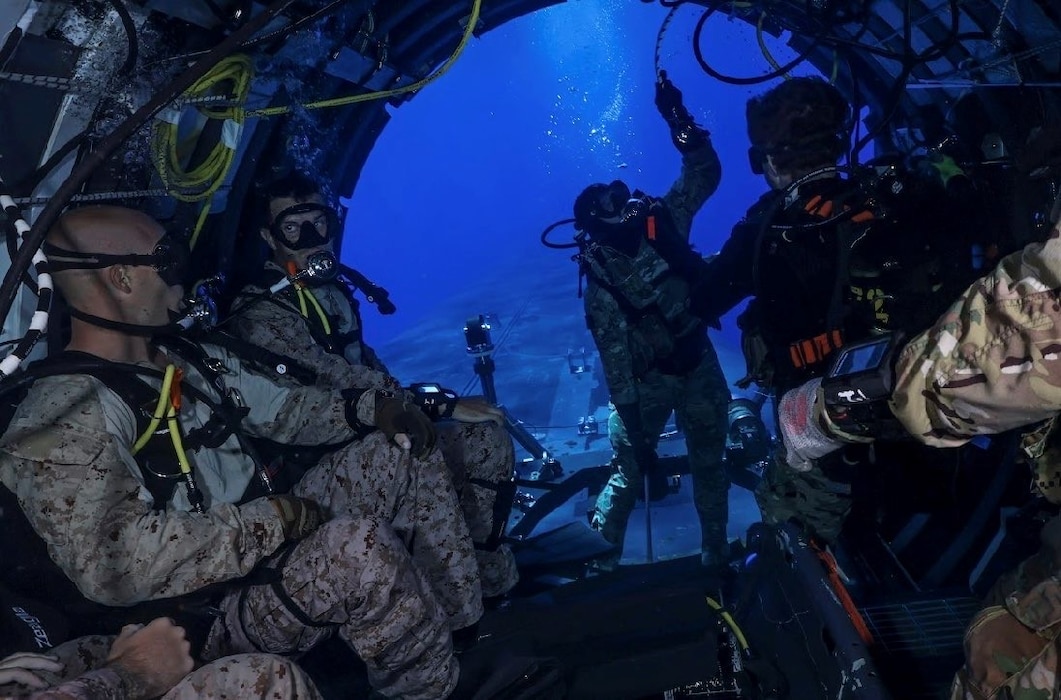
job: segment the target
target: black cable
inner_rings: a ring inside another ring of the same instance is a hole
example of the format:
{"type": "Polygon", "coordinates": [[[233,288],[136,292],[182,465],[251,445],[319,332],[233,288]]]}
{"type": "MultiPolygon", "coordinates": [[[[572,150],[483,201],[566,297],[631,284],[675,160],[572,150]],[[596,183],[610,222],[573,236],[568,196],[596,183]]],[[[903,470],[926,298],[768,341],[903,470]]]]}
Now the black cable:
{"type": "Polygon", "coordinates": [[[886,129],[890,121],[898,110],[905,92],[906,83],[913,68],[913,65],[905,65],[893,85],[891,90],[887,108],[877,125],[866,133],[852,148],[852,157],[851,162],[857,162],[860,152],[886,129]]]}
{"type": "Polygon", "coordinates": [[[127,39],[127,53],[126,58],[122,66],[117,73],[120,75],[125,75],[130,73],[135,66],[138,57],[139,47],[135,24],[127,8],[122,0],[108,0],[120,18],[126,33],[127,39]]]}
{"type": "MultiPolygon", "coordinates": [[[[9,259],[13,259],[18,251],[18,242],[20,235],[15,223],[15,219],[3,211],[3,223],[6,230],[5,235],[5,240],[8,252],[9,259]]],[[[22,282],[35,295],[39,295],[39,290],[36,281],[32,278],[28,269],[23,273],[22,282]]]]}
{"type": "Polygon", "coordinates": [[[46,176],[75,149],[81,146],[88,137],[87,129],[73,137],[51,155],[43,164],[14,184],[12,188],[18,195],[29,196],[46,176]]]}
{"type": "Polygon", "coordinates": [[[702,15],[695,28],[692,41],[695,58],[700,66],[708,75],[728,84],[741,85],[751,85],[758,84],[772,80],[782,76],[801,63],[807,58],[811,51],[815,49],[819,43],[817,39],[811,42],[806,49],[790,62],[769,73],[756,77],[740,77],[724,75],[710,66],[703,57],[700,46],[703,29],[707,20],[716,10],[720,3],[715,3],[702,15]]]}
{"type": "MultiPolygon", "coordinates": [[[[87,129],[73,137],[57,150],[42,164],[32,172],[13,184],[12,188],[16,193],[23,194],[28,196],[53,169],[73,150],[81,146],[88,136],[87,129]]],[[[135,67],[139,52],[138,36],[134,22],[123,0],[108,0],[121,20],[126,33],[128,43],[126,59],[121,67],[117,70],[117,75],[128,75],[135,67]]]]}
{"type": "Polygon", "coordinates": [[[11,310],[22,279],[46,235],[70,199],[84,184],[98,167],[127,139],[171,102],[182,94],[251,35],[269,23],[296,0],[276,0],[263,11],[227,37],[199,61],[179,75],[124,121],[110,134],[78,165],[45,206],[24,239],[0,285],[0,318],[6,319],[11,310]]]}
{"type": "Polygon", "coordinates": [[[548,226],[540,235],[540,242],[545,246],[552,249],[567,249],[579,247],[580,243],[579,239],[584,235],[580,231],[572,242],[560,244],[549,241],[548,238],[549,234],[558,227],[576,222],[574,218],[568,218],[556,222],[548,226]]]}
{"type": "MultiPolygon", "coordinates": [[[[282,39],[309,24],[333,12],[350,0],[333,0],[332,2],[302,18],[294,21],[265,35],[244,42],[237,48],[244,51],[262,44],[282,39]]],[[[169,61],[178,60],[184,60],[205,54],[208,51],[204,50],[169,57],[163,60],[169,61]]]]}

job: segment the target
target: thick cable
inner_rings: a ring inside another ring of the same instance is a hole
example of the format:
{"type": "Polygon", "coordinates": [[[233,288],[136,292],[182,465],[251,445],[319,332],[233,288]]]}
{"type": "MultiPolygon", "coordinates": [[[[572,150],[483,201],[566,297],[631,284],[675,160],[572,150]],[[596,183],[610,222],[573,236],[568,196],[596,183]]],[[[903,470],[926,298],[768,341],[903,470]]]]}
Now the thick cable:
{"type": "Polygon", "coordinates": [[[455,50],[441,67],[429,76],[403,87],[375,92],[340,97],[293,105],[285,105],[247,111],[247,117],[257,117],[276,116],[288,113],[297,108],[308,110],[341,106],[381,99],[416,91],[437,80],[449,71],[463,52],[473,34],[479,18],[482,0],[473,0],[473,6],[464,32],[455,50]]]}
{"type": "Polygon", "coordinates": [[[711,67],[704,57],[700,45],[704,27],[708,18],[716,11],[720,3],[716,3],[707,9],[696,24],[692,40],[694,55],[702,70],[712,77],[729,84],[740,85],[751,85],[758,84],[772,80],[782,76],[804,61],[819,44],[820,40],[816,36],[807,47],[789,62],[766,74],[754,77],[742,77],[725,75],[711,67]]]}
{"type": "Polygon", "coordinates": [[[0,284],[0,318],[6,318],[12,307],[24,272],[33,261],[48,231],[58,218],[62,210],[73,195],[122,143],[144,124],[193,84],[244,40],[266,25],[295,0],[275,0],[267,8],[221,42],[199,61],[173,80],[100,142],[96,150],[88,154],[59,188],[37,218],[0,284]]]}
{"type": "Polygon", "coordinates": [[[670,6],[670,10],[665,17],[658,31],[655,44],[654,61],[655,72],[658,80],[662,74],[661,60],[662,44],[664,36],[677,11],[681,3],[677,2],[670,6]]]}
{"type": "Polygon", "coordinates": [[[127,38],[127,53],[126,58],[122,66],[117,73],[120,75],[125,75],[130,73],[135,66],[138,57],[139,47],[136,29],[134,22],[127,8],[122,0],[109,0],[111,5],[118,15],[123,25],[127,38]]]}
{"type": "MultiPolygon", "coordinates": [[[[0,376],[7,377],[15,372],[47,330],[49,314],[53,292],[52,278],[47,269],[47,258],[38,246],[31,258],[37,278],[37,305],[26,333],[13,350],[0,363],[0,376]]],[[[22,217],[20,210],[9,195],[0,194],[0,206],[3,210],[6,219],[14,228],[18,237],[23,240],[22,249],[26,247],[26,235],[31,229],[22,217]]]]}

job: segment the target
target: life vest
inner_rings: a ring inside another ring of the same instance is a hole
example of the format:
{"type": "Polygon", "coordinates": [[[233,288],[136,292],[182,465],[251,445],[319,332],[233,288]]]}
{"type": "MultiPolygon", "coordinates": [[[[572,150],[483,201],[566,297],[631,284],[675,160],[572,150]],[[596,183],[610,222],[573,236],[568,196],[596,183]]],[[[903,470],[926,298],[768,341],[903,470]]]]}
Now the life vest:
{"type": "Polygon", "coordinates": [[[781,193],[772,193],[753,208],[742,225],[753,229],[756,239],[752,278],[755,298],[746,313],[745,325],[760,333],[768,349],[775,385],[784,390],[823,373],[837,350],[845,344],[863,339],[886,315],[886,296],[875,277],[861,277],[852,265],[853,248],[864,243],[876,219],[876,213],[857,184],[835,180],[813,181],[805,186],[810,192],[788,203],[779,199],[781,193]]]}
{"type": "MultiPolygon", "coordinates": [[[[3,565],[0,569],[0,599],[43,601],[46,607],[62,612],[62,621],[41,629],[52,645],[84,634],[117,634],[125,624],[147,622],[156,617],[169,615],[185,628],[194,650],[200,648],[213,622],[215,606],[233,582],[211,586],[183,596],[149,601],[126,607],[104,605],[87,599],[49,555],[44,540],[38,535],[23,512],[16,495],[0,483],[0,550],[3,554],[3,565]]],[[[144,367],[104,361],[84,353],[64,352],[29,365],[23,373],[10,381],[3,397],[2,428],[5,432],[19,402],[23,399],[34,381],[45,376],[86,375],[95,377],[127,403],[135,416],[137,435],[147,430],[160,391],[143,380],[141,375],[154,373],[144,367]]],[[[178,474],[174,449],[165,427],[155,432],[135,457],[155,509],[163,509],[180,481],[164,475],[178,474]]],[[[233,415],[183,436],[186,449],[223,442],[231,432],[233,415]]],[[[0,615],[18,615],[17,611],[2,609],[0,615]]],[[[25,648],[21,651],[35,651],[39,649],[25,648]]]]}
{"type": "Polygon", "coordinates": [[[585,244],[579,256],[581,273],[613,297],[641,342],[633,343],[644,356],[635,359],[641,373],[655,367],[668,374],[684,374],[695,367],[706,345],[706,322],[689,311],[690,290],[704,266],[704,260],[676,231],[669,213],[658,200],[653,200],[646,216],[627,224],[621,235],[638,238],[638,246],[630,254],[604,242],[592,241],[585,244]]]}
{"type": "MultiPolygon", "coordinates": [[[[341,319],[335,315],[309,310],[303,315],[315,342],[328,353],[346,357],[347,347],[358,344],[362,355],[369,354],[364,344],[360,311],[360,304],[354,293],[354,285],[341,273],[336,279],[324,284],[340,291],[350,308],[353,320],[352,329],[341,333],[338,328],[341,319]]],[[[260,298],[262,302],[275,304],[285,308],[301,309],[297,290],[293,284],[273,294],[263,294],[260,298]]],[[[270,267],[264,270],[258,283],[266,289],[286,277],[281,270],[270,267]]],[[[321,287],[307,287],[308,291],[312,294],[312,289],[321,287]]]]}

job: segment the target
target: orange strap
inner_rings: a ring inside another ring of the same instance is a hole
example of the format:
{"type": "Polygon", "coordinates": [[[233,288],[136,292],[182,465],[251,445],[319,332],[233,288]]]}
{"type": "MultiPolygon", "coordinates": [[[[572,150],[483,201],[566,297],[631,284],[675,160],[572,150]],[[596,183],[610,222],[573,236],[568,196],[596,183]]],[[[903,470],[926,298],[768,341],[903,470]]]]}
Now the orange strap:
{"type": "Polygon", "coordinates": [[[791,361],[796,368],[801,368],[821,362],[835,350],[842,346],[842,336],[840,330],[832,330],[807,339],[800,340],[791,344],[789,348],[791,361]]]}
{"type": "MultiPolygon", "coordinates": [[[[804,208],[807,213],[823,218],[829,218],[833,213],[836,204],[831,200],[823,200],[822,195],[816,195],[809,199],[804,208]]],[[[855,223],[863,223],[876,218],[870,209],[864,209],[851,217],[851,221],[855,223]]],[[[843,205],[843,212],[851,211],[851,207],[847,205],[843,205]]]]}
{"type": "Polygon", "coordinates": [[[179,415],[181,407],[182,394],[181,389],[181,383],[183,376],[183,369],[176,368],[170,388],[170,404],[179,415]]]}
{"type": "Polygon", "coordinates": [[[823,550],[815,543],[811,541],[811,545],[826,569],[829,582],[840,602],[863,642],[868,646],[873,644],[874,638],[865,621],[850,596],[840,577],[836,561],[832,554],[823,550]]]}
{"type": "Polygon", "coordinates": [[[649,216],[646,221],[647,227],[647,236],[648,240],[652,241],[656,241],[656,221],[655,216],[649,216]]]}

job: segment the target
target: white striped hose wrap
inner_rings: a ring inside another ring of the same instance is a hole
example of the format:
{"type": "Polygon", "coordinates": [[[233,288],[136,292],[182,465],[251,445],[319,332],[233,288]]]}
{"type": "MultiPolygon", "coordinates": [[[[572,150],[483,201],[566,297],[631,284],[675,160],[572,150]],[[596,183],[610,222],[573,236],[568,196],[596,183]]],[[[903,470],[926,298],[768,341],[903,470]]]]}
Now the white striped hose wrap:
{"type": "MultiPolygon", "coordinates": [[[[48,321],[53,292],[53,284],[51,276],[47,270],[47,259],[39,248],[32,257],[32,262],[37,279],[37,306],[26,333],[18,343],[13,351],[0,362],[0,377],[9,376],[15,372],[47,330],[48,321]]],[[[15,236],[17,242],[21,243],[26,233],[30,232],[30,225],[23,219],[21,211],[10,195],[0,193],[0,207],[4,211],[7,234],[15,236]]]]}

